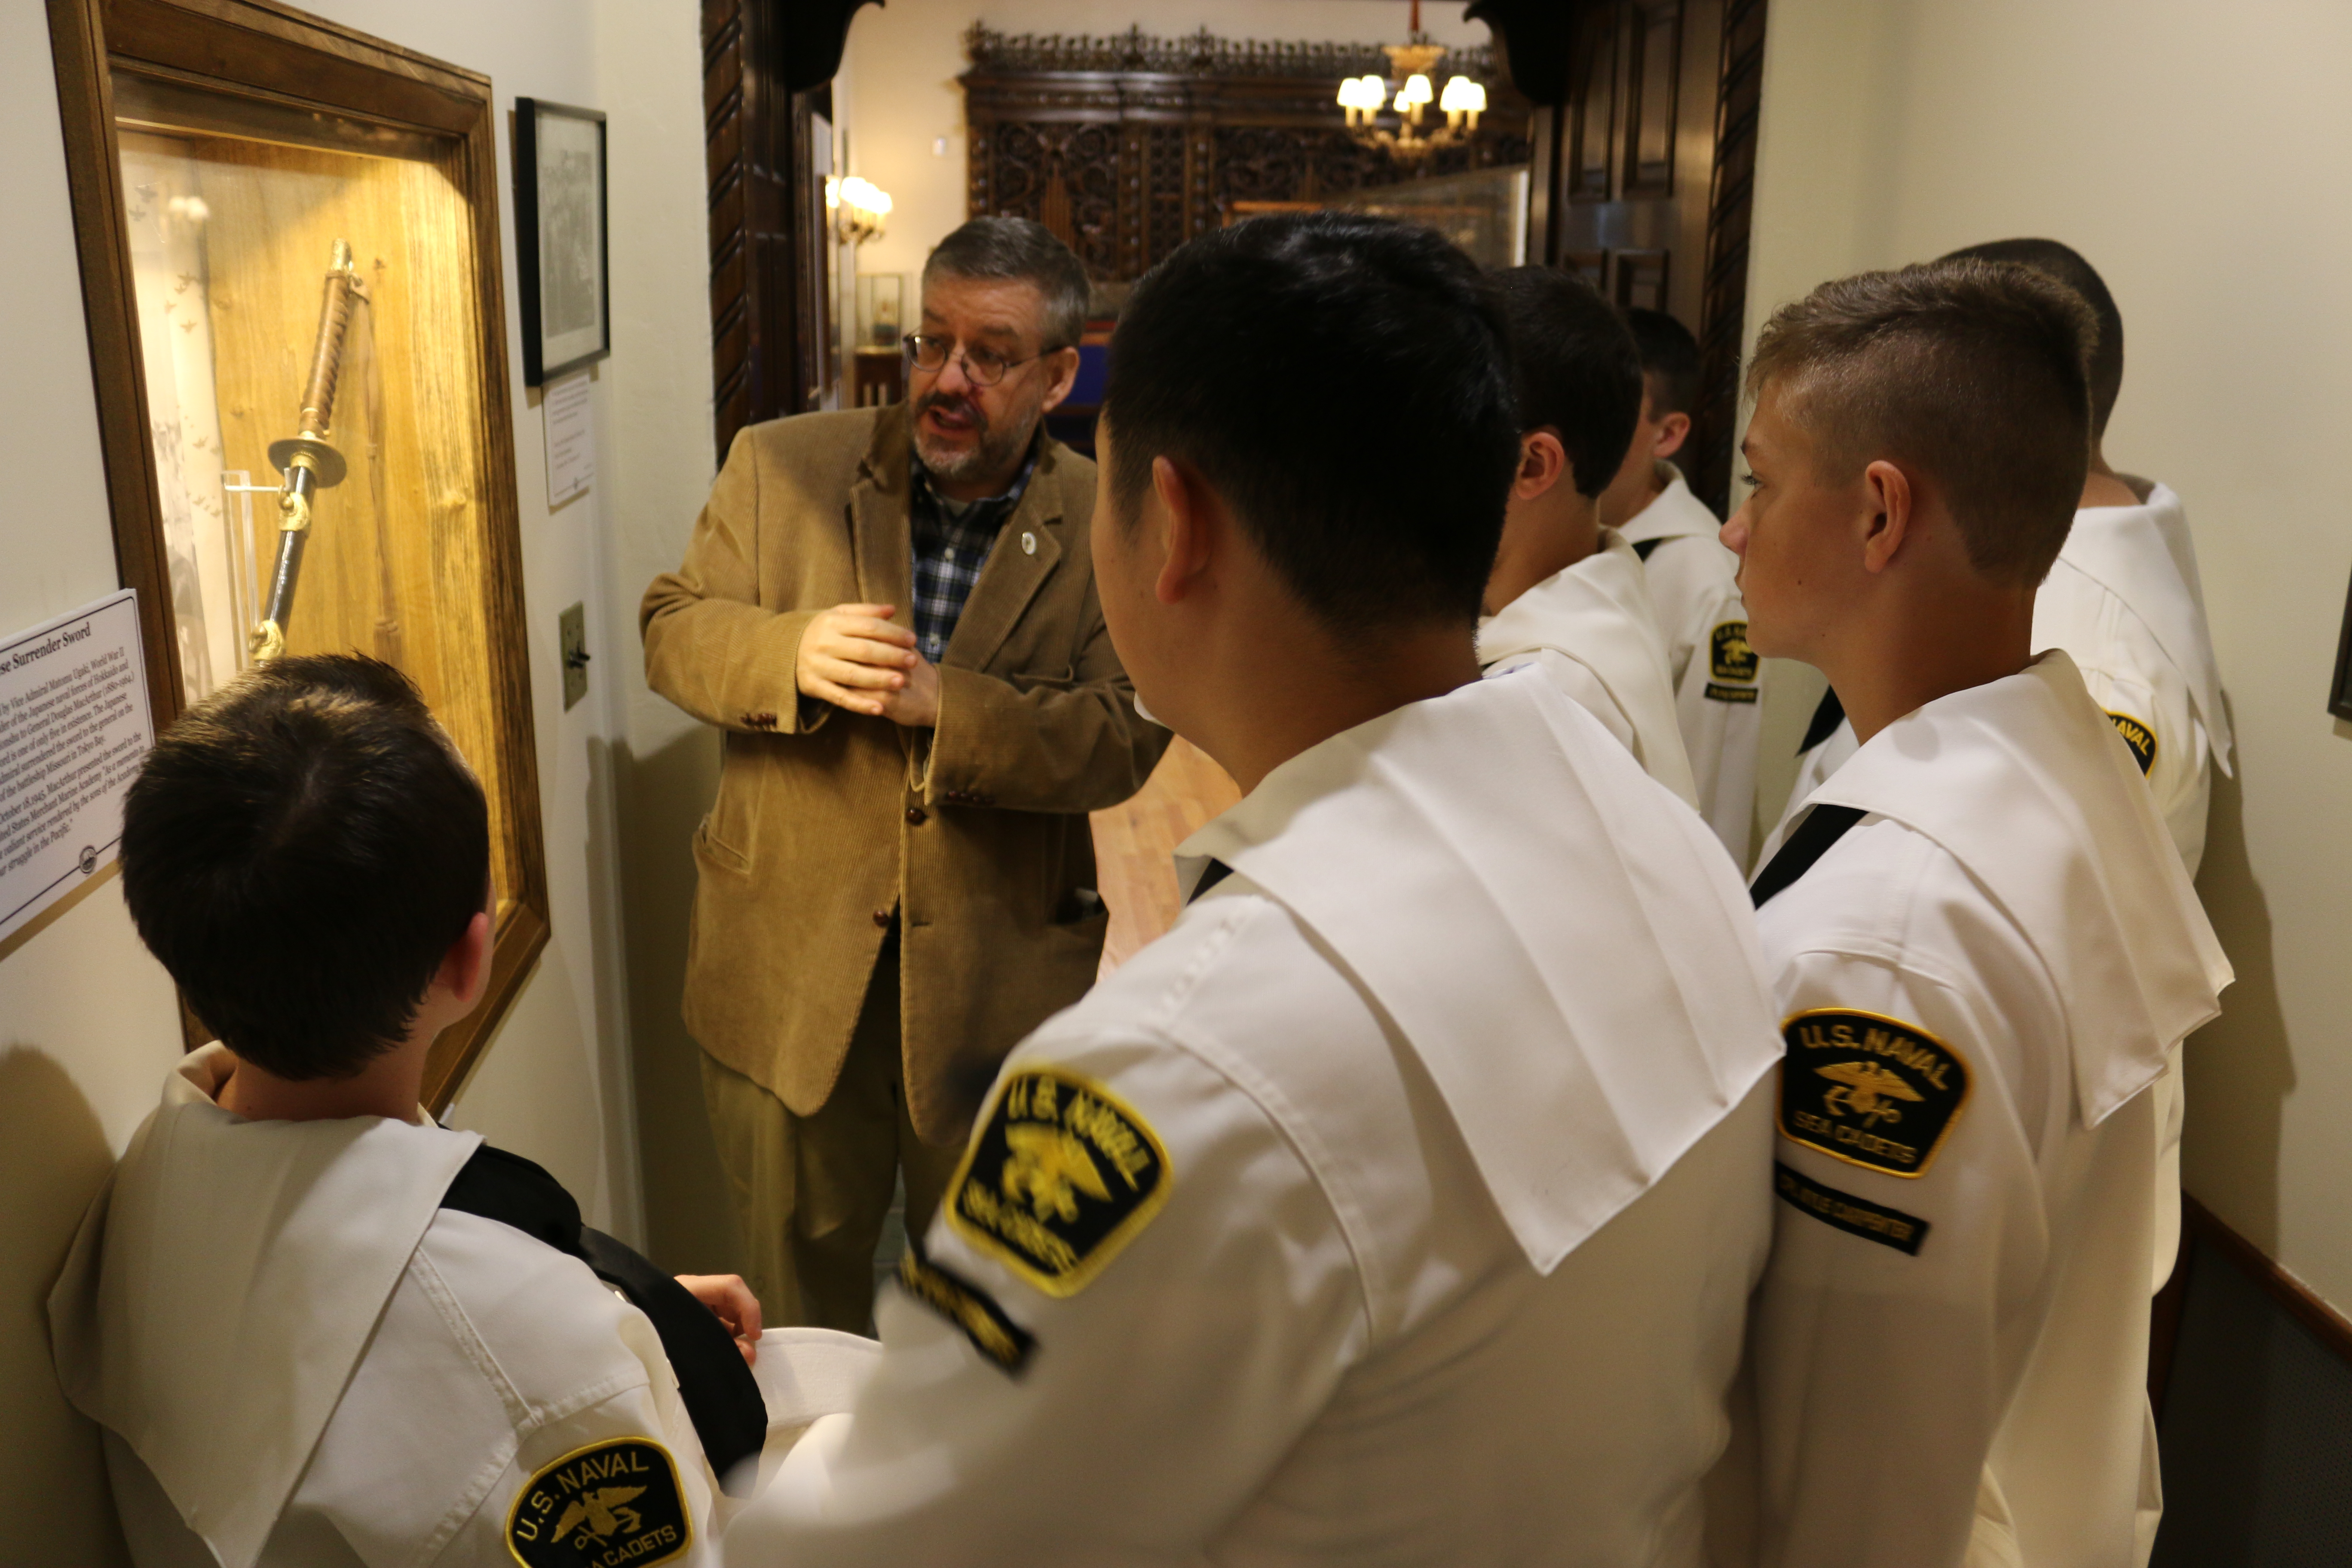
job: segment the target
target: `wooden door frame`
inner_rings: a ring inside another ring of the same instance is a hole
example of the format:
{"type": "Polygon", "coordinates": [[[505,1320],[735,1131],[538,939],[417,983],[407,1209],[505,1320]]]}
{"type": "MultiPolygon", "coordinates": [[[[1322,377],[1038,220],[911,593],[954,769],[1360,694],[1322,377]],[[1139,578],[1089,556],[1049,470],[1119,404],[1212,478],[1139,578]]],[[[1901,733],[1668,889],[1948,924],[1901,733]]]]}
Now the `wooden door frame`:
{"type": "MultiPolygon", "coordinates": [[[[162,503],[150,430],[110,77],[117,63],[164,79],[455,140],[476,259],[477,350],[484,381],[476,436],[482,468],[491,691],[501,792],[520,874],[499,923],[486,996],[470,1016],[441,1035],[427,1061],[425,1103],[436,1115],[454,1099],[549,940],[550,912],[529,672],[501,259],[494,97],[490,79],[268,0],[47,0],[109,499],[121,583],[137,590],[152,718],[160,733],[184,708],[164,545],[162,503]]],[[[209,1038],[187,1018],[189,1046],[209,1038]]]]}

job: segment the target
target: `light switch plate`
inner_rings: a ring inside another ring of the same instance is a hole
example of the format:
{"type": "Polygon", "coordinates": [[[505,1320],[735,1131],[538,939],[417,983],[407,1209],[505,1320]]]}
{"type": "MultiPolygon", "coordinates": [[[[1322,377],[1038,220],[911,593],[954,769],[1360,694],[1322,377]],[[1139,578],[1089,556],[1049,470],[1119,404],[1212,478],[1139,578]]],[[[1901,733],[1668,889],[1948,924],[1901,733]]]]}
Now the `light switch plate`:
{"type": "Polygon", "coordinates": [[[560,613],[559,636],[562,670],[563,707],[568,711],[587,694],[589,655],[585,647],[584,604],[576,603],[560,613]]]}

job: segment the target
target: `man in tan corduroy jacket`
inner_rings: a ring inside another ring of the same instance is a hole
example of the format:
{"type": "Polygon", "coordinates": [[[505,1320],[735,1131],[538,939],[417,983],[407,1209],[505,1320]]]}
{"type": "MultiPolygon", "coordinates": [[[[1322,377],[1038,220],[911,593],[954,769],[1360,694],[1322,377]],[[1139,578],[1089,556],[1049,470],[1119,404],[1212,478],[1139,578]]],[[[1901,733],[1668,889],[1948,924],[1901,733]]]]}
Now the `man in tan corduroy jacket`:
{"type": "Polygon", "coordinates": [[[1084,994],[1095,976],[1106,928],[1087,814],[1134,795],[1160,757],[1167,732],[1138,716],[1097,605],[1088,545],[1095,467],[1043,433],[1042,414],[1068,395],[1087,287],[1076,258],[1034,222],[977,219],[943,241],[928,264],[906,405],[779,419],[740,432],[696,527],[683,566],[651,584],[640,612],[650,686],[726,734],[719,795],[694,842],[698,874],[684,1000],[685,1021],[702,1049],[706,1098],[745,1244],[747,1273],[773,1321],[871,1332],[874,1252],[901,1173],[908,1235],[921,1237],[1001,1058],[1033,1027],[1084,994]]]}

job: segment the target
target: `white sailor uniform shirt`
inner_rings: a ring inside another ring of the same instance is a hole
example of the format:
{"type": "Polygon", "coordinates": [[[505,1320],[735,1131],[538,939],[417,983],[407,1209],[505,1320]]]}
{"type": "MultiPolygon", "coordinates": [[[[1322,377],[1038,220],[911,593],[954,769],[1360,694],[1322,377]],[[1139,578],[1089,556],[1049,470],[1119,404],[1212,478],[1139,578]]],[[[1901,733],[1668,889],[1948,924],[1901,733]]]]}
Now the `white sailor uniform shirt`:
{"type": "Polygon", "coordinates": [[[1760,731],[1761,663],[1747,641],[1747,615],[1737,584],[1738,558],[1719,541],[1720,521],[1692,492],[1678,468],[1657,460],[1654,474],[1663,489],[1621,531],[1640,559],[1664,642],[1679,729],[1694,780],[1699,810],[1738,864],[1745,867],[1752,841],[1758,742],[1760,731]]]}
{"type": "Polygon", "coordinates": [[[1641,560],[1621,534],[1604,528],[1595,552],[1534,585],[1479,626],[1478,658],[1489,677],[1535,664],[1560,689],[1589,710],[1661,783],[1696,809],[1700,801],[1678,728],[1674,686],[1668,672],[1664,638],[1643,579],[1641,560]]]}
{"type": "Polygon", "coordinates": [[[1812,800],[1783,853],[1801,858],[1839,815],[1853,825],[1791,883],[1777,856],[1759,877],[1759,928],[1786,1016],[1778,1114],[1778,1229],[1750,1338],[1761,1526],[1756,1563],[1776,1568],[1922,1568],[2020,1562],[2034,1568],[2120,1568],[2142,1561],[2161,1500],[2145,1394],[2149,1252],[2159,1134],[2150,1087],[2180,1038],[2214,1015],[2230,972],[2145,787],[2064,652],[2049,652],[2014,676],[1933,701],[1872,738],[1812,800]]]}
{"type": "Polygon", "coordinates": [[[1762,1187],[1769,1134],[1759,1089],[1777,1053],[1738,883],[1713,839],[1581,710],[1527,671],[1403,708],[1295,757],[1182,849],[1188,878],[1231,868],[1158,940],[1009,1057],[937,1223],[881,1304],[882,1363],[852,1412],[815,1426],[728,1536],[730,1565],[1320,1563],[1696,1564],[1703,1521],[1696,1488],[1727,1429],[1723,1400],[1770,1215],[1736,1185],[1762,1187]]]}
{"type": "Polygon", "coordinates": [[[438,1206],[479,1135],[374,1117],[299,1122],[239,1120],[213,1102],[234,1061],[215,1044],[183,1059],[85,1222],[50,1303],[53,1345],[68,1398],[101,1426],[117,1508],[139,1568],[541,1568],[541,1564],[689,1564],[713,1562],[721,1498],[652,1323],[576,1259],[500,1222],[438,1206]]]}

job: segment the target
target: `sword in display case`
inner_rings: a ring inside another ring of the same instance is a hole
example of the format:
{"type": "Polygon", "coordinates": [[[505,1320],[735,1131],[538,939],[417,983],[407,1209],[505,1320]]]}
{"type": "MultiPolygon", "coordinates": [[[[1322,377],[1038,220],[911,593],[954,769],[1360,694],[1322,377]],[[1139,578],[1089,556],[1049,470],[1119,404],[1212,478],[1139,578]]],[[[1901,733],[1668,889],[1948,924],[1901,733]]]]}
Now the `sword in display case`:
{"type": "Polygon", "coordinates": [[[250,649],[257,662],[275,658],[285,652],[288,626],[317,492],[341,484],[348,471],[344,457],[329,441],[349,319],[354,301],[365,301],[365,289],[355,269],[350,242],[339,237],[333,244],[310,370],[299,413],[297,436],[272,443],[268,452],[271,462],[283,475],[278,500],[280,515],[277,553],[264,616],[250,633],[250,649]]]}

